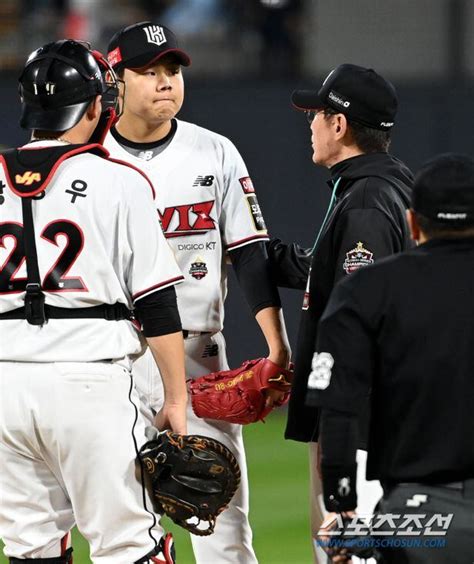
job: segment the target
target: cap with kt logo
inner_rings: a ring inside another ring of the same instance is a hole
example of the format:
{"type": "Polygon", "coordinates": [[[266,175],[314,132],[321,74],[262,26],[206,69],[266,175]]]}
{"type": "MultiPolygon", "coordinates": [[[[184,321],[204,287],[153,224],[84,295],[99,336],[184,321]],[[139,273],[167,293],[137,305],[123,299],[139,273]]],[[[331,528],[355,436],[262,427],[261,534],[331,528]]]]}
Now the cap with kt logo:
{"type": "Polygon", "coordinates": [[[151,65],[167,54],[173,54],[181,65],[188,66],[192,63],[190,58],[183,50],[179,49],[177,38],[171,30],[163,26],[147,21],[128,26],[114,35],[109,44],[107,58],[112,67],[116,70],[120,70],[124,68],[137,69],[143,68],[151,65]]]}

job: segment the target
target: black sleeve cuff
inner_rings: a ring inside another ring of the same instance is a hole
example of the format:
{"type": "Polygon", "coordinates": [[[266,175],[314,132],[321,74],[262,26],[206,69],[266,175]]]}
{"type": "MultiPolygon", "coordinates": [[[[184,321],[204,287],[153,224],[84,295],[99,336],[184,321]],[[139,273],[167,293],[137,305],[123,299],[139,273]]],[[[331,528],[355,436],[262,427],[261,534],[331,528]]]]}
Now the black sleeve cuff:
{"type": "Polygon", "coordinates": [[[229,250],[229,255],[240,286],[254,316],[261,310],[268,307],[281,307],[281,303],[278,290],[271,277],[267,252],[264,242],[256,242],[233,250],[229,250]]]}
{"type": "Polygon", "coordinates": [[[156,337],[181,331],[182,329],[180,317],[177,305],[176,292],[173,285],[164,289],[159,290],[136,301],[135,306],[135,315],[142,326],[142,331],[145,337],[156,337]]]}
{"type": "Polygon", "coordinates": [[[357,470],[357,462],[347,466],[339,466],[333,467],[322,464],[322,477],[324,502],[326,509],[330,512],[339,512],[356,510],[357,502],[356,480],[357,470]]]}
{"type": "Polygon", "coordinates": [[[356,455],[358,436],[358,418],[354,415],[329,409],[323,409],[321,416],[320,442],[322,453],[323,497],[327,510],[338,512],[353,510],[357,507],[356,477],[357,469],[356,455]]]}

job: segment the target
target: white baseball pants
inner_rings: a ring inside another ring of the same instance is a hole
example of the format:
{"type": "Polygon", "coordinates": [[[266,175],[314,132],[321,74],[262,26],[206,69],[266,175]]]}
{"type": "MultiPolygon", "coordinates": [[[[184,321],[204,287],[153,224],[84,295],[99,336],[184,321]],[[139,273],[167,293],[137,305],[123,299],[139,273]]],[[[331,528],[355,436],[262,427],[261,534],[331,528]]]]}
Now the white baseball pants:
{"type": "MultiPolygon", "coordinates": [[[[188,434],[199,434],[217,439],[227,446],[237,458],[241,471],[241,484],[228,508],[218,516],[214,534],[207,537],[190,536],[197,564],[256,564],[257,560],[252,545],[252,533],[248,518],[249,502],[247,468],[241,426],[214,420],[201,419],[195,416],[190,405],[188,405],[188,434]]],[[[186,365],[186,374],[188,378],[195,378],[210,372],[228,369],[224,336],[220,333],[191,335],[185,341],[186,365]]],[[[154,420],[151,409],[158,411],[163,404],[163,389],[160,376],[149,350],[133,364],[134,379],[140,396],[143,411],[150,421],[154,420]]],[[[179,562],[179,552],[177,556],[179,562]]]]}
{"type": "Polygon", "coordinates": [[[41,363],[0,362],[0,537],[4,540],[6,557],[41,558],[55,557],[61,555],[61,541],[75,524],[89,543],[93,564],[131,564],[152,551],[160,538],[152,532],[157,518],[144,507],[143,487],[135,478],[134,461],[137,449],[144,441],[144,420],[138,413],[138,397],[134,389],[130,372],[121,366],[109,363],[41,363]]]}

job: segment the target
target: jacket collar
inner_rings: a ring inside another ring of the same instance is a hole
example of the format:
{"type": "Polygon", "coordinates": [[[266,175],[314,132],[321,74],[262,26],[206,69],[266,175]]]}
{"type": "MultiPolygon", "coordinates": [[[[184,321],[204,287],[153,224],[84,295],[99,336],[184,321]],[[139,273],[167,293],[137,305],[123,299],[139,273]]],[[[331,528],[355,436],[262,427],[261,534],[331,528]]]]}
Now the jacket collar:
{"type": "Polygon", "coordinates": [[[363,154],[348,158],[335,164],[330,168],[331,179],[335,179],[339,177],[344,178],[352,178],[356,172],[357,177],[358,175],[359,169],[364,168],[368,173],[372,169],[374,173],[380,170],[380,163],[386,160],[389,154],[382,152],[377,153],[363,154]]]}

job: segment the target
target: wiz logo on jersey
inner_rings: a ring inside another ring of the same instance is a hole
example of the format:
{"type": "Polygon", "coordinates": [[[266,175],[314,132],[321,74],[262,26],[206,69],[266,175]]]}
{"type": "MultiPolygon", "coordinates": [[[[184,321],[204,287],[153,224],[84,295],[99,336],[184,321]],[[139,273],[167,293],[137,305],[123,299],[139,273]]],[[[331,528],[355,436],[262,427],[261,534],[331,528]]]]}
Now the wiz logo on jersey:
{"type": "Polygon", "coordinates": [[[216,225],[214,220],[210,215],[215,203],[214,199],[209,201],[166,208],[163,212],[158,211],[163,231],[167,238],[204,234],[211,230],[216,230],[216,225]]]}

